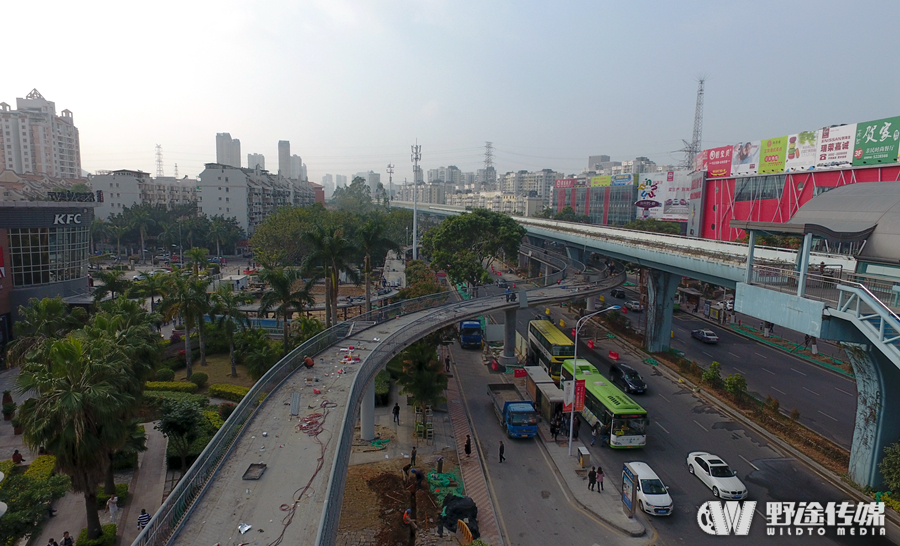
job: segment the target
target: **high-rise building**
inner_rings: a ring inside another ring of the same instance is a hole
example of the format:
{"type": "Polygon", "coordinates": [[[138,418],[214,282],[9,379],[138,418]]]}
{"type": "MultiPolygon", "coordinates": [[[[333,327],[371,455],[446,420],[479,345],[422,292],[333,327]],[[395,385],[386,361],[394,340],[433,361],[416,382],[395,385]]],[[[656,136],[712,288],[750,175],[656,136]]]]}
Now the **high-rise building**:
{"type": "Polygon", "coordinates": [[[303,165],[302,161],[301,156],[295,154],[290,156],[290,173],[288,177],[292,179],[303,180],[305,179],[303,169],[303,165]]]}
{"type": "Polygon", "coordinates": [[[588,170],[598,171],[601,170],[597,165],[610,162],[610,156],[606,155],[598,155],[594,156],[589,156],[588,165],[588,170]]]}
{"type": "Polygon", "coordinates": [[[323,188],[325,197],[326,199],[331,198],[335,188],[333,176],[330,174],[325,174],[322,178],[321,184],[323,188]]]}
{"type": "Polygon", "coordinates": [[[54,102],[47,100],[34,88],[25,98],[17,98],[17,110],[11,110],[9,104],[0,101],[0,171],[7,169],[20,174],[45,174],[52,177],[65,178],[82,178],[81,169],[79,131],[74,125],[72,112],[66,109],[62,111],[62,116],[57,116],[54,102]]]}
{"type": "Polygon", "coordinates": [[[263,154],[250,153],[252,154],[248,154],[247,168],[252,170],[259,166],[260,170],[265,170],[265,158],[263,154]]]}
{"type": "Polygon", "coordinates": [[[232,139],[230,133],[217,133],[216,138],[216,154],[218,163],[240,168],[241,166],[241,160],[240,139],[232,139]]]}
{"type": "Polygon", "coordinates": [[[343,187],[347,186],[348,181],[346,175],[342,175],[336,174],[335,177],[335,188],[343,187]]]}
{"type": "Polygon", "coordinates": [[[291,171],[290,154],[290,142],[286,140],[282,140],[278,142],[278,175],[286,178],[290,178],[291,171]]]}

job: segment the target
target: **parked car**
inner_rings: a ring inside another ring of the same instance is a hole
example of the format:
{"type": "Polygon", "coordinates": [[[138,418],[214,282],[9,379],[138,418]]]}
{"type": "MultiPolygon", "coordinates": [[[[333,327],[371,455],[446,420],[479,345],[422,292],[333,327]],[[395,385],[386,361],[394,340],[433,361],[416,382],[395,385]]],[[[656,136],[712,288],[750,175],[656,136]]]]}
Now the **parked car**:
{"type": "Polygon", "coordinates": [[[673,502],[666,487],[658,476],[649,465],[643,462],[629,462],[628,465],[637,473],[637,480],[635,485],[638,507],[641,511],[651,515],[660,516],[672,515],[673,509],[673,502]]]}
{"type": "Polygon", "coordinates": [[[647,390],[647,385],[639,373],[630,366],[626,364],[613,364],[610,369],[610,379],[613,383],[621,388],[624,392],[629,393],[644,394],[647,390]]]}
{"type": "Polygon", "coordinates": [[[713,344],[717,343],[719,339],[716,333],[711,330],[707,329],[697,329],[691,331],[691,336],[704,342],[704,343],[713,344]]]}
{"type": "Polygon", "coordinates": [[[641,312],[644,310],[644,306],[640,302],[635,300],[632,300],[625,303],[625,307],[629,310],[635,312],[641,312]]]}
{"type": "Polygon", "coordinates": [[[610,296],[615,298],[622,299],[626,298],[626,294],[624,290],[616,288],[610,291],[610,296]]]}
{"type": "Polygon", "coordinates": [[[506,280],[502,280],[502,279],[498,281],[497,284],[499,288],[504,289],[509,288],[509,284],[506,280]]]}
{"type": "Polygon", "coordinates": [[[712,490],[714,496],[724,499],[742,500],[747,498],[748,494],[747,489],[737,476],[737,472],[733,470],[718,456],[705,452],[693,452],[688,454],[687,459],[688,469],[690,473],[695,475],[708,487],[712,490]]]}
{"type": "Polygon", "coordinates": [[[728,311],[733,311],[734,309],[734,300],[732,299],[727,299],[729,300],[725,300],[725,309],[728,311]]]}

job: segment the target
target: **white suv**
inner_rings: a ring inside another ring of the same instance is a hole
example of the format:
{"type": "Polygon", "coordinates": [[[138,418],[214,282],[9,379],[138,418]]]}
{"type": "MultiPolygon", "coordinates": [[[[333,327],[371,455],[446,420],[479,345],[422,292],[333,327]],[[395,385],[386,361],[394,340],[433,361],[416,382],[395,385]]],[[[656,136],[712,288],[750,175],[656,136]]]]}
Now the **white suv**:
{"type": "Polygon", "coordinates": [[[641,511],[651,515],[660,516],[671,515],[673,510],[673,502],[669,494],[668,489],[649,465],[643,462],[629,462],[628,464],[637,475],[636,496],[638,507],[641,511]]]}

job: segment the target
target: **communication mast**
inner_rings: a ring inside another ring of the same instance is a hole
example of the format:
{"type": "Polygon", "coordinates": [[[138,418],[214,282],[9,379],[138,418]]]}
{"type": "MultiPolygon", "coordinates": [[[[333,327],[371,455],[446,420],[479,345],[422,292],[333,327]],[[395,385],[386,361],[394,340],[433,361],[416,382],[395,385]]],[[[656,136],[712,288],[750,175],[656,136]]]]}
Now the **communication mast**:
{"type": "Polygon", "coordinates": [[[694,159],[701,151],[702,124],[703,120],[703,102],[705,77],[701,76],[698,80],[698,87],[695,111],[695,118],[691,143],[683,140],[685,146],[682,151],[686,154],[681,167],[692,171],[694,163],[694,159]]]}
{"type": "Polygon", "coordinates": [[[394,165],[390,162],[387,167],[387,172],[389,175],[389,200],[394,198],[393,197],[392,180],[392,175],[394,172],[394,165]]]}
{"type": "Polygon", "coordinates": [[[485,145],[484,172],[484,179],[482,182],[483,186],[492,186],[495,178],[490,174],[494,172],[493,161],[493,151],[492,142],[486,142],[485,145]]]}
{"type": "Polygon", "coordinates": [[[162,150],[162,146],[157,144],[156,147],[156,174],[157,178],[164,176],[163,157],[162,150]]]}
{"type": "Polygon", "coordinates": [[[177,163],[175,163],[174,168],[174,176],[177,180],[178,176],[178,167],[177,163]]]}
{"type": "Polygon", "coordinates": [[[414,200],[413,233],[412,242],[413,260],[418,260],[417,245],[418,238],[417,235],[417,205],[419,162],[421,159],[421,145],[417,145],[417,140],[415,145],[411,146],[411,160],[414,164],[414,200]]]}

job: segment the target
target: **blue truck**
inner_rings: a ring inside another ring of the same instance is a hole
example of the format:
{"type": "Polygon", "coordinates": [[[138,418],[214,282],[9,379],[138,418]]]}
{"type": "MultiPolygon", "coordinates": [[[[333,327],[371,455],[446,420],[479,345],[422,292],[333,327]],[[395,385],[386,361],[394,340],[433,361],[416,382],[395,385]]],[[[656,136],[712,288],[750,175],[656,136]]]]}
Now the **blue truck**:
{"type": "Polygon", "coordinates": [[[481,349],[483,345],[483,338],[481,322],[477,320],[465,320],[460,322],[459,326],[460,342],[461,347],[465,349],[481,349]]]}
{"type": "Polygon", "coordinates": [[[513,384],[488,384],[488,392],[494,404],[495,412],[506,430],[507,434],[511,438],[527,438],[534,437],[537,432],[537,413],[532,402],[523,398],[513,384]]]}

